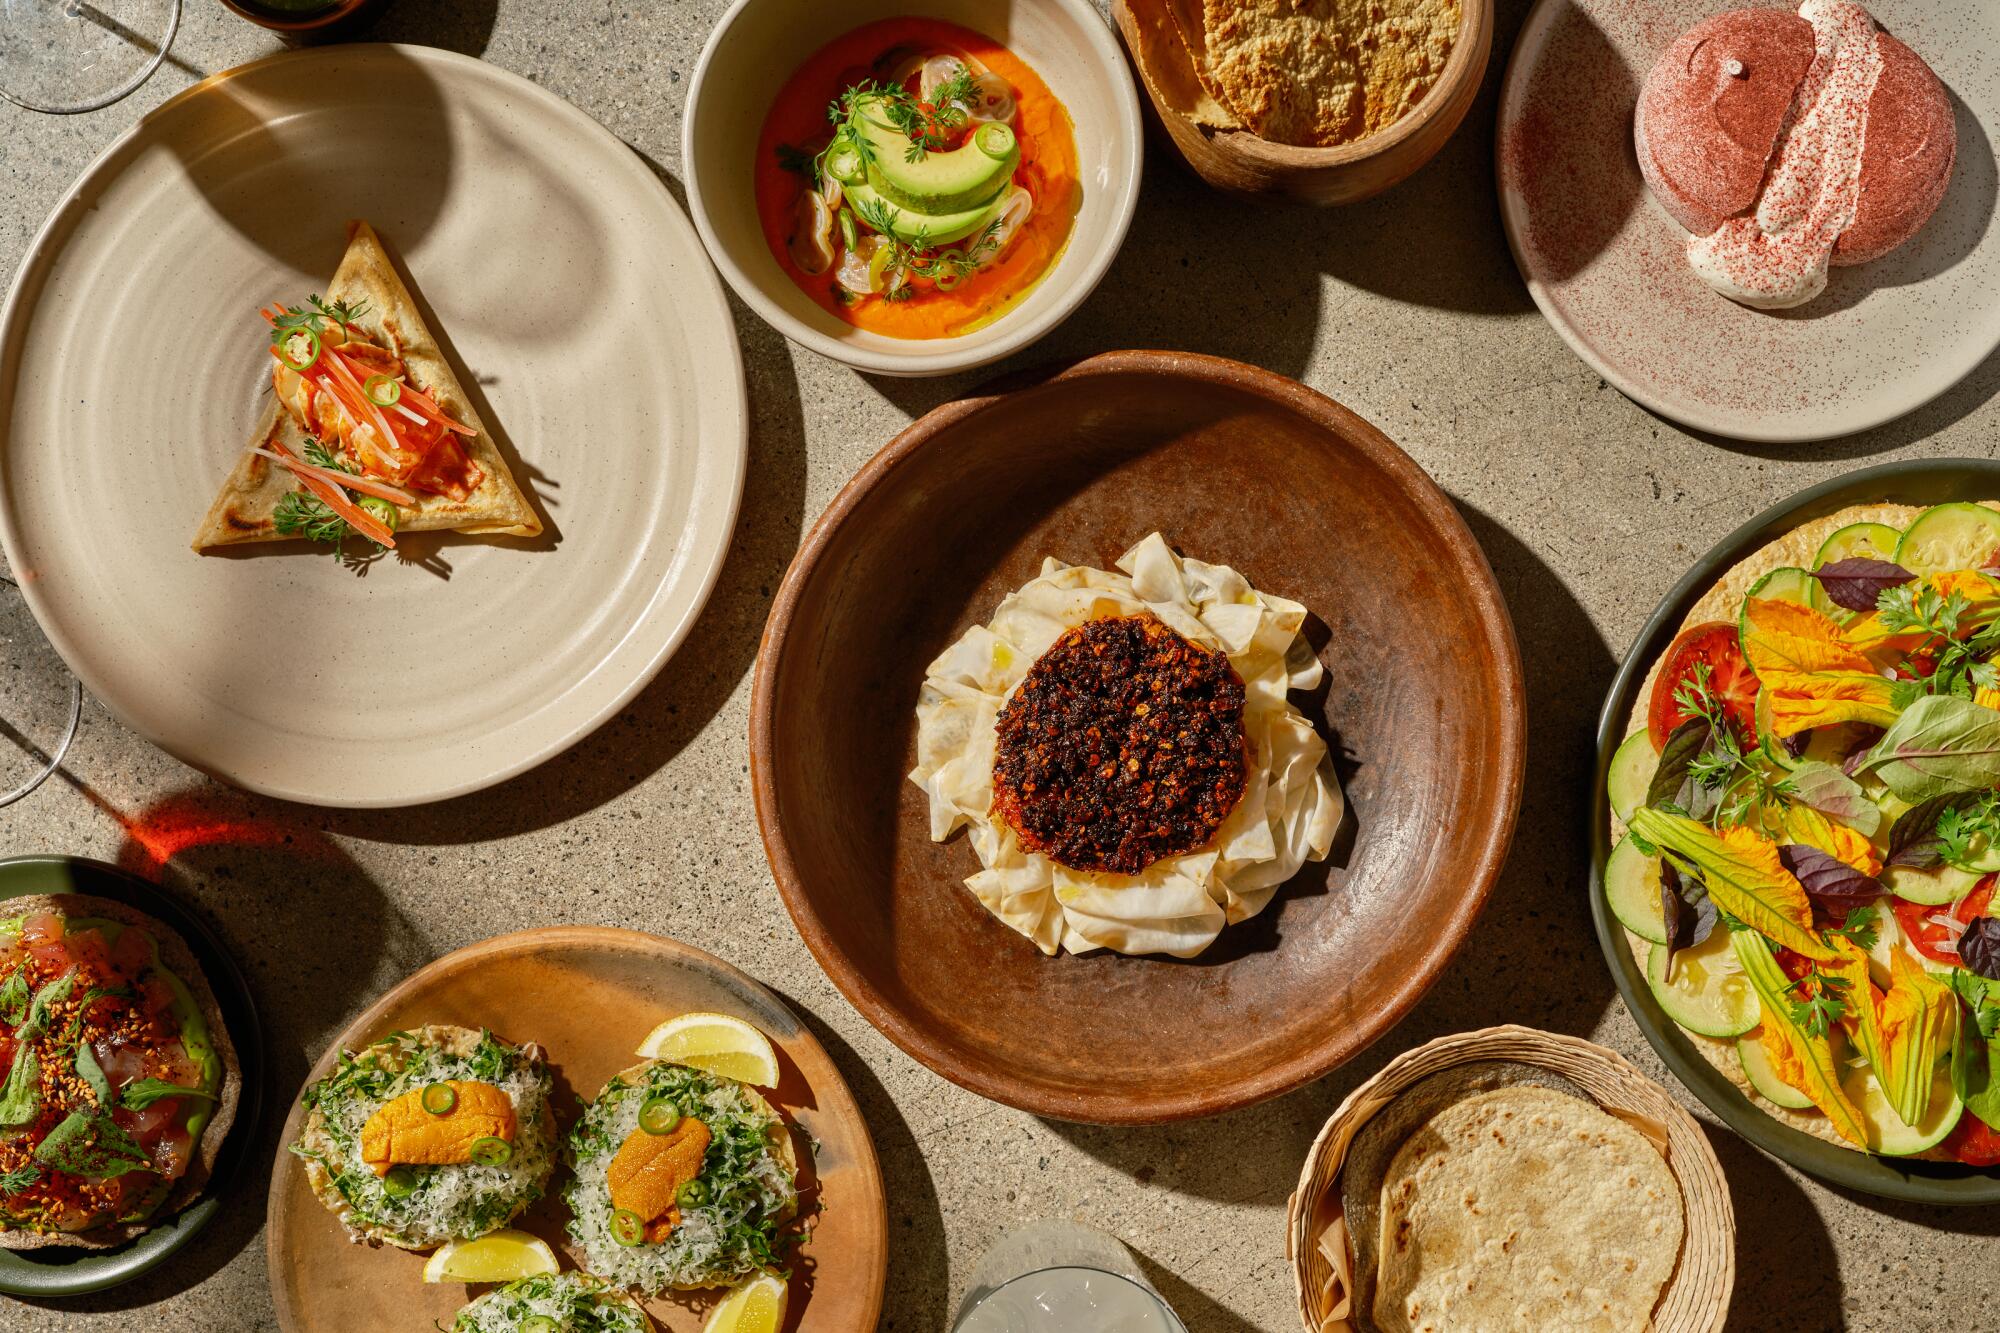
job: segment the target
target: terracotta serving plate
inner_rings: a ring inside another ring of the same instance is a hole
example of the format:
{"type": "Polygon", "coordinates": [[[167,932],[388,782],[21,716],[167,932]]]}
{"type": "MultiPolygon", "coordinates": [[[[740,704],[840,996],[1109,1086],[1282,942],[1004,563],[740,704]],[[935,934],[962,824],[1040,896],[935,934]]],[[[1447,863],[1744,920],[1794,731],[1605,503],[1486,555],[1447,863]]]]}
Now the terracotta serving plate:
{"type": "MultiPolygon", "coordinates": [[[[770,1099],[794,1125],[802,1161],[801,1194],[820,1205],[810,1241],[789,1253],[792,1283],[786,1330],[837,1333],[874,1327],[881,1305],[887,1258],[886,1211],[877,1159],[863,1115],[827,1053],[785,1005],[750,977],[699,949],[662,937],[601,927],[561,927],[504,935],[449,954],[419,971],[378,1000],[339,1036],[307,1077],[316,1080],[330,1070],[340,1049],[355,1049],[388,1032],[429,1022],[487,1028],[509,1041],[542,1043],[556,1071],[555,1104],[562,1133],[610,1076],[639,1062],[632,1051],[655,1023],[674,1014],[695,1011],[732,1013],[769,1035],[779,1054],[783,1081],[770,1099]]],[[[269,1198],[267,1247],[273,1302],[285,1333],[348,1333],[353,1329],[447,1327],[456,1310],[489,1288],[421,1282],[424,1255],[354,1245],[309,1189],[301,1165],[284,1146],[297,1140],[305,1115],[295,1099],[284,1127],[269,1198]]],[[[515,1224],[542,1237],[564,1255],[564,1268],[579,1266],[562,1230],[569,1214],[560,1197],[567,1169],[559,1165],[547,1196],[515,1224]]],[[[658,1327],[676,1333],[698,1331],[720,1292],[699,1292],[648,1303],[658,1327]]]]}
{"type": "Polygon", "coordinates": [[[1036,384],[944,406],[911,425],[862,469],[810,532],[776,599],[756,671],[750,729],[757,813],[776,880],[802,935],[832,979],[873,1024],[933,1070],[981,1094],[1043,1115],[1101,1122],[1149,1122],[1212,1114],[1277,1094],[1326,1073],[1386,1031],[1435,979],[1476,915],[1508,847],[1519,801],[1524,732],[1522,682],[1512,626],[1484,557],[1448,498],[1405,454],[1361,418],[1293,381],[1235,362],[1179,353],[1117,352],[1092,358],[1036,384]],[[1309,627],[1330,675],[1324,693],[1294,698],[1334,744],[1351,811],[1329,864],[1307,867],[1261,916],[1233,928],[1194,962],[1103,954],[1049,958],[986,912],[961,882],[977,863],[965,841],[930,842],[923,794],[904,779],[914,760],[914,708],[927,662],[1053,556],[1103,567],[1154,528],[1191,555],[1237,566],[1257,587],[1302,601],[1325,623],[1309,627]]]}

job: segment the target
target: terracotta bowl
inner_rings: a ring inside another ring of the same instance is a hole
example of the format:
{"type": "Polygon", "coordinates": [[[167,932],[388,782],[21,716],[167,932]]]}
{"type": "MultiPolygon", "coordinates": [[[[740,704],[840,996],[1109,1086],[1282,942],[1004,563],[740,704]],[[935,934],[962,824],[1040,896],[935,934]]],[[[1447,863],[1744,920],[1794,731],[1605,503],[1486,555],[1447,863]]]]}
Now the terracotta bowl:
{"type": "Polygon", "coordinates": [[[1401,182],[1430,160],[1458,128],[1478,93],[1491,52],[1494,22],[1493,0],[1461,0],[1461,25],[1440,80],[1411,112],[1384,129],[1361,140],[1333,147],[1301,147],[1267,140],[1247,131],[1203,128],[1188,114],[1201,94],[1194,61],[1170,13],[1177,0],[1114,0],[1113,13],[1158,119],[1177,151],[1193,170],[1213,187],[1239,195],[1285,197],[1319,205],[1345,204],[1369,198],[1401,182]]]}
{"type": "Polygon", "coordinates": [[[1486,561],[1449,499],[1405,454],[1361,418],[1293,381],[1227,360],[1176,353],[1117,351],[1014,390],[945,405],[908,427],[860,471],[811,530],[774,603],[754,681],[750,747],[757,811],[776,881],[802,935],[834,982],[869,1020],[916,1058],[970,1090],[1041,1115],[1106,1123],[1143,1123],[1214,1114],[1278,1094],[1327,1073],[1389,1029],[1434,980],[1478,913],[1511,839],[1521,787],[1525,704],[1514,631],[1486,561]],[[1294,697],[1335,746],[1351,812],[1329,863],[1307,867],[1258,918],[1231,928],[1196,961],[1100,954],[1049,958],[985,911],[961,881],[978,866],[963,838],[931,843],[924,795],[904,779],[915,758],[914,709],[927,662],[1038,570],[1044,554],[1103,567],[1155,528],[1191,555],[1236,566],[1257,586],[1304,602],[1321,620],[1308,628],[1330,675],[1323,694],[1294,697]]]}

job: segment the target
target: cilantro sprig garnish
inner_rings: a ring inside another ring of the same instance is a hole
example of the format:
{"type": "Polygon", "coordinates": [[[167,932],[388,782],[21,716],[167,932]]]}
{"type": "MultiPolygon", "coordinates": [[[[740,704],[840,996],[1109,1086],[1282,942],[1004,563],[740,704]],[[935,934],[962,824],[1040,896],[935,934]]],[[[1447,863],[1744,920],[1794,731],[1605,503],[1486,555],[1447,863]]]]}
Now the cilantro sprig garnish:
{"type": "MultiPolygon", "coordinates": [[[[303,537],[313,541],[331,544],[341,551],[348,537],[359,535],[352,526],[320,498],[303,489],[288,491],[280,500],[273,515],[275,529],[280,535],[303,537]]],[[[318,438],[308,436],[303,447],[304,462],[336,472],[356,474],[357,470],[338,452],[330,448],[318,438]]],[[[371,505],[372,497],[350,496],[365,507],[371,505]]],[[[386,549],[370,541],[369,546],[376,552],[386,549]]]]}
{"type": "Polygon", "coordinates": [[[1822,931],[1822,935],[1847,939],[1863,952],[1872,951],[1879,939],[1879,926],[1877,920],[1877,910],[1874,904],[1864,904],[1848,910],[1841,924],[1827,926],[1822,931]]]}
{"type": "Polygon", "coordinates": [[[288,307],[272,320],[272,345],[282,345],[285,339],[298,329],[308,329],[316,335],[324,334],[327,321],[337,321],[344,324],[353,323],[367,313],[368,307],[365,300],[351,303],[344,300],[326,302],[317,294],[311,294],[305,307],[288,307]]]}
{"type": "Polygon", "coordinates": [[[1774,777],[1744,750],[1736,730],[1736,724],[1712,690],[1710,665],[1698,662],[1691,674],[1676,686],[1674,701],[1683,714],[1701,719],[1708,725],[1708,739],[1702,750],[1689,762],[1689,775],[1698,787],[1719,795],[1712,823],[1718,826],[1744,824],[1754,810],[1775,807],[1796,790],[1790,777],[1774,777]]]}
{"type": "Polygon", "coordinates": [[[1793,1018],[1805,1031],[1816,1037],[1826,1037],[1833,1027],[1847,1012],[1848,980],[1813,972],[1792,982],[1786,989],[1787,1005],[1793,1018]]]}
{"type": "Polygon", "coordinates": [[[1942,593],[1928,584],[1910,583],[1885,590],[1878,599],[1877,614],[1882,627],[1895,632],[1918,632],[1925,637],[1908,656],[1912,662],[1932,658],[1932,670],[1895,683],[1891,702],[1902,710],[1927,695],[1950,695],[1971,700],[1978,689],[2000,689],[2000,668],[1987,659],[2000,647],[2000,620],[1968,633],[1967,617],[1973,606],[1963,592],[1942,593]]]}

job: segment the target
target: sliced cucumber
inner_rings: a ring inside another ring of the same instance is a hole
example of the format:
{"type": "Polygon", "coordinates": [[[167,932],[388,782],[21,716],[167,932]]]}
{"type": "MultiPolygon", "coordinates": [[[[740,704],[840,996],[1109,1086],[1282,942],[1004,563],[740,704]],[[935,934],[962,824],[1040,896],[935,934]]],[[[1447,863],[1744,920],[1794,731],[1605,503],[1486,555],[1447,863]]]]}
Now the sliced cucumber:
{"type": "Polygon", "coordinates": [[[1653,944],[1663,944],[1666,937],[1661,892],[1661,864],[1659,858],[1643,853],[1628,835],[1618,844],[1607,861],[1604,873],[1604,888],[1608,905],[1615,918],[1630,931],[1653,944]]]}
{"type": "MultiPolygon", "coordinates": [[[[1902,535],[1900,531],[1886,524],[1863,522],[1842,527],[1828,537],[1812,561],[1814,571],[1843,559],[1862,558],[1888,561],[1893,559],[1902,535]]],[[[1845,620],[1859,614],[1840,607],[1829,598],[1817,580],[1813,580],[1811,606],[1836,619],[1845,620]]]]}
{"type": "Polygon", "coordinates": [[[1649,731],[1642,729],[1623,741],[1613,755],[1607,776],[1607,794],[1614,814],[1621,823],[1627,822],[1634,810],[1643,803],[1660,758],[1653,748],[1649,731]]]}
{"type": "Polygon", "coordinates": [[[1794,1110],[1806,1110],[1815,1106],[1810,1097],[1786,1083],[1778,1076],[1761,1041],[1760,1029],[1754,1029],[1737,1040],[1737,1050],[1744,1075],[1758,1094],[1778,1106],[1794,1110]]]}
{"type": "Polygon", "coordinates": [[[1911,524],[1898,543],[1894,562],[1920,576],[1954,570],[1977,570],[1986,566],[2000,548],[2000,512],[1975,503],[1961,502],[1936,506],[1925,511],[1911,524]]]}
{"type": "Polygon", "coordinates": [[[1809,606],[1812,591],[1818,584],[1808,571],[1795,567],[1781,567],[1768,572],[1754,584],[1746,596],[1746,600],[1753,599],[1784,601],[1809,606]]]}
{"type": "Polygon", "coordinates": [[[1899,920],[1887,901],[1877,902],[1873,925],[1876,929],[1876,941],[1869,951],[1871,979],[1886,991],[1893,984],[1894,976],[1893,958],[1898,952],[1917,958],[1913,951],[1904,949],[1904,937],[1899,920]]]}
{"type": "Polygon", "coordinates": [[[1953,1087],[1948,1060],[1933,1078],[1930,1100],[1918,1126],[1906,1125],[1892,1108],[1873,1072],[1862,1065],[1852,1070],[1842,1082],[1843,1091],[1860,1112],[1871,1153],[1892,1156],[1906,1156],[1922,1152],[1943,1140],[1956,1127],[1964,1106],[1953,1087]]]}
{"type": "Polygon", "coordinates": [[[1761,1003],[1741,967],[1730,942],[1730,931],[1719,925],[1702,944],[1675,954],[1671,983],[1664,976],[1666,949],[1656,942],[1649,952],[1647,974],[1649,986],[1662,1009],[1679,1025],[1697,1034],[1717,1038],[1736,1038],[1756,1026],[1762,1016],[1761,1003]]]}
{"type": "Polygon", "coordinates": [[[1894,895],[1905,900],[1925,905],[1941,906],[1958,902],[1973,890],[1983,877],[1981,873],[1944,865],[1932,870],[1919,870],[1904,866],[1889,867],[1884,877],[1884,883],[1894,895]]]}
{"type": "Polygon", "coordinates": [[[1966,849],[1968,854],[1965,860],[1953,863],[1963,869],[1983,874],[2000,872],[2000,846],[1996,846],[1985,834],[1974,834],[1967,840],[1966,849]]]}

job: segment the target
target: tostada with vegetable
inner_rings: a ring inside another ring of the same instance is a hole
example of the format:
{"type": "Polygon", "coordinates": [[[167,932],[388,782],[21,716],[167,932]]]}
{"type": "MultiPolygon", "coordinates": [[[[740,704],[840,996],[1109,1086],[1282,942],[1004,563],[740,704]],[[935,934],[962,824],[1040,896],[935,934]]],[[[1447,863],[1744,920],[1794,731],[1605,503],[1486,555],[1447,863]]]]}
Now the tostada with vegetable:
{"type": "Polygon", "coordinates": [[[450,1333],[652,1333],[653,1323],[635,1299],[598,1278],[583,1273],[553,1273],[519,1279],[484,1294],[461,1309],[450,1326],[450,1333]]]}
{"type": "Polygon", "coordinates": [[[1067,111],[1033,69],[1003,45],[966,28],[918,16],[876,22],[841,37],[809,58],[780,89],[760,135],[755,189],[758,209],[773,254],[789,276],[823,308],[860,329],[898,338],[944,338],[978,329],[1012,308],[1052,270],[1066,245],[1081,198],[1073,127],[1067,111]]]}
{"type": "Polygon", "coordinates": [[[163,924],[121,903],[82,894],[13,898],[0,911],[0,1020],[0,1246],[16,1250],[60,1245],[102,1247],[124,1242],[171,1218],[200,1195],[233,1120],[241,1090],[240,1070],[213,992],[184,941],[163,924]]]}
{"type": "Polygon", "coordinates": [[[1604,892],[1656,999],[1700,1053],[1781,1123],[1859,1151],[2000,1167],[2000,652],[2000,504],[1956,503],[1925,509],[1896,505],[1859,506],[1802,526],[1738,564],[1698,602],[1647,679],[1607,778],[1615,846],[1603,871],[1604,892]]]}
{"type": "Polygon", "coordinates": [[[351,223],[348,248],[323,297],[312,294],[302,306],[271,305],[259,312],[269,327],[268,357],[259,364],[271,377],[273,401],[200,526],[192,546],[198,551],[240,543],[305,538],[343,548],[350,537],[391,549],[398,531],[439,531],[534,536],[542,524],[469,401],[372,226],[351,223]]]}
{"type": "Polygon", "coordinates": [[[541,1197],[555,1163],[555,1124],[550,1099],[552,1076],[539,1045],[508,1045],[488,1031],[438,1024],[389,1034],[357,1053],[341,1052],[332,1071],[304,1090],[306,1121],[291,1151],[302,1159],[310,1186],[356,1242],[420,1250],[497,1231],[541,1197]]]}
{"type": "MultiPolygon", "coordinates": [[[[799,1211],[798,1159],[790,1128],[768,1101],[749,1084],[714,1070],[652,1057],[612,1078],[570,1131],[565,1154],[575,1176],[565,1191],[573,1216],[568,1228],[590,1273],[649,1296],[668,1290],[719,1286],[778,1269],[783,1230],[799,1211]]],[[[712,1015],[687,1015],[659,1026],[640,1054],[672,1053],[711,1065],[719,1061],[659,1044],[733,1025],[766,1057],[767,1082],[776,1083],[776,1068],[767,1039],[739,1021],[712,1015]]]]}

